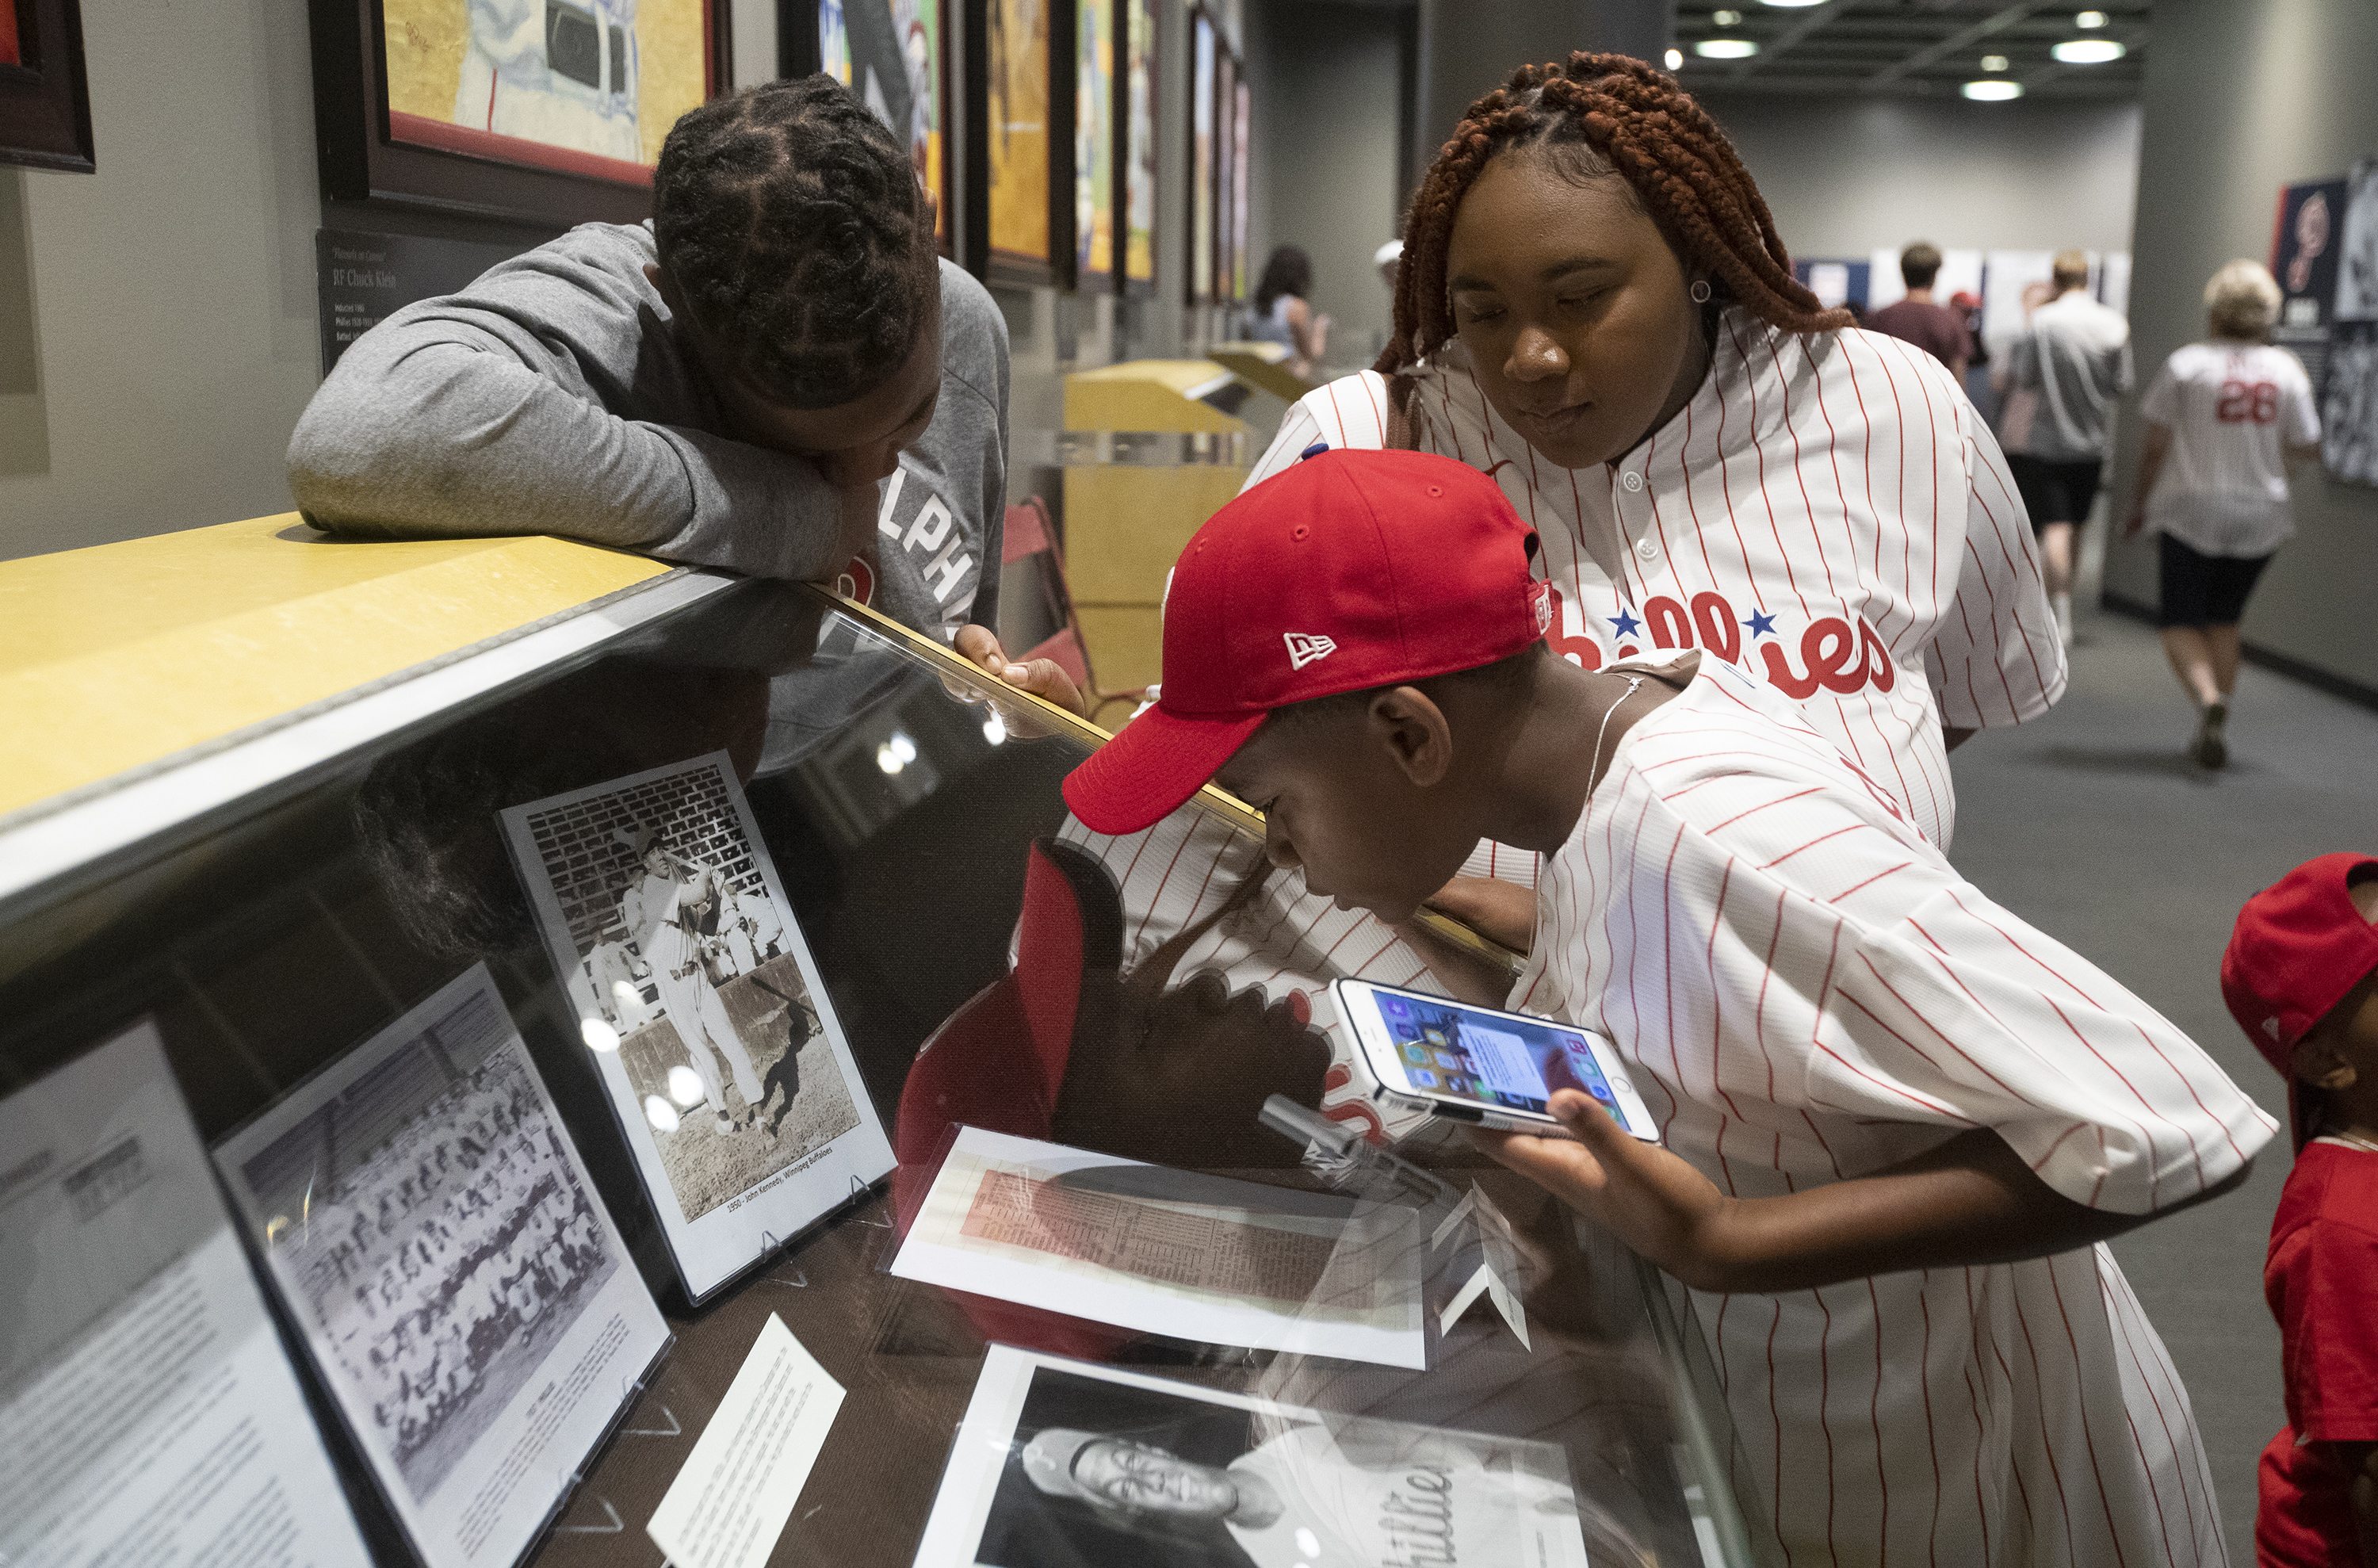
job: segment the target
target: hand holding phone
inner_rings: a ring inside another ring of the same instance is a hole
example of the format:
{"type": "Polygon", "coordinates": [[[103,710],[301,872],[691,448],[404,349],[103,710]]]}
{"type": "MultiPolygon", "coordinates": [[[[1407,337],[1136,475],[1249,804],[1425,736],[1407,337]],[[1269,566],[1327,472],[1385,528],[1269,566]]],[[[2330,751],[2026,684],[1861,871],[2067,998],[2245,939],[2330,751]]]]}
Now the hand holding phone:
{"type": "Polygon", "coordinates": [[[1603,1106],[1628,1134],[1646,1142],[1657,1142],[1655,1126],[1609,1041],[1575,1026],[1358,981],[1341,980],[1332,985],[1343,1016],[1348,1019],[1376,1098],[1436,1117],[1547,1137],[1575,1136],[1548,1108],[1551,1096],[1564,1089],[1578,1090],[1603,1106]]]}

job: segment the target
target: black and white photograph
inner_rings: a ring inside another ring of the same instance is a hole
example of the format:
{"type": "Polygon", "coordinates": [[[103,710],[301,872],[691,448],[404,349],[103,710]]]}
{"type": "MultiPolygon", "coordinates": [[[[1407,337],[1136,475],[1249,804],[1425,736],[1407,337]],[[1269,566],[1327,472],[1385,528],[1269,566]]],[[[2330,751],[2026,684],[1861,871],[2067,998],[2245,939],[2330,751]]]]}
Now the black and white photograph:
{"type": "Polygon", "coordinates": [[[2356,163],[2345,183],[2344,208],[2336,249],[2334,324],[2322,391],[2323,465],[2335,476],[2378,486],[2378,159],[2356,163]]]}
{"type": "Polygon", "coordinates": [[[848,1196],[850,1176],[870,1183],[891,1167],[890,1151],[724,752],[505,810],[505,829],[553,957],[580,1010],[582,1037],[598,1058],[618,1115],[675,1250],[691,1296],[699,1297],[848,1196]]]}
{"type": "Polygon", "coordinates": [[[996,1345],[989,1351],[916,1561],[918,1568],[1280,1568],[1323,1563],[1524,1563],[1535,1568],[1585,1568],[1586,1548],[1566,1453],[1555,1444],[1317,1411],[996,1345]]]}
{"type": "Polygon", "coordinates": [[[600,1436],[626,1390],[660,1350],[667,1333],[485,968],[477,966],[220,1146],[215,1153],[320,1368],[399,1508],[434,1556],[443,1547],[474,1561],[500,1521],[532,1533],[558,1496],[550,1490],[600,1436]],[[545,1452],[535,1466],[503,1464],[525,1440],[545,1452]],[[563,1408],[537,1410],[561,1380],[563,1408]]]}

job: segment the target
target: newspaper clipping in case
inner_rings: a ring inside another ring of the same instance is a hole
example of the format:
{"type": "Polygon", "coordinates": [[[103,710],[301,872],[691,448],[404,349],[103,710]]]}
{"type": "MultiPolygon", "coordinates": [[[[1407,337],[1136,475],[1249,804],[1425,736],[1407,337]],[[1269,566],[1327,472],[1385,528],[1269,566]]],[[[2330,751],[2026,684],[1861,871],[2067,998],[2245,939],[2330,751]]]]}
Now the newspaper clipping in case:
{"type": "Polygon", "coordinates": [[[0,1562],[14,1568],[111,1568],[126,1563],[282,1563],[294,1568],[364,1568],[370,1561],[175,1088],[155,1027],[146,1021],[0,1103],[0,1562]]]}
{"type": "Polygon", "coordinates": [[[1029,1568],[1077,1564],[1111,1568],[1291,1568],[1297,1564],[1527,1564],[1531,1568],[1587,1568],[1586,1546],[1564,1450],[1550,1443],[1318,1411],[995,1345],[989,1351],[916,1559],[916,1568],[1029,1568]]]}
{"type": "Polygon", "coordinates": [[[480,1568],[511,1562],[533,1542],[668,1339],[667,1324],[630,1259],[484,965],[477,965],[215,1147],[215,1157],[318,1367],[428,1568],[480,1568]]]}
{"type": "Polygon", "coordinates": [[[667,1236],[689,1297],[696,1301],[849,1198],[853,1180],[868,1185],[892,1170],[895,1161],[725,751],[505,810],[505,833],[667,1236]]]}

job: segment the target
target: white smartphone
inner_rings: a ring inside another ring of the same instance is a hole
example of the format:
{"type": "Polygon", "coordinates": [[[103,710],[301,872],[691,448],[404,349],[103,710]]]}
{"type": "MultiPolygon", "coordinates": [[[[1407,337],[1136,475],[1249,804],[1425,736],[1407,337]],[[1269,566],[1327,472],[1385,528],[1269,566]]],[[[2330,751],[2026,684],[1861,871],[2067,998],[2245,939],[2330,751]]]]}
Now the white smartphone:
{"type": "Polygon", "coordinates": [[[1539,1018],[1491,1009],[1357,980],[1339,980],[1332,984],[1343,1015],[1351,1023],[1376,1097],[1438,1116],[1507,1130],[1567,1137],[1567,1129],[1546,1111],[1549,1097],[1559,1088],[1578,1088],[1602,1104],[1628,1133],[1647,1142],[1658,1141],[1654,1124],[1610,1042],[1592,1031],[1539,1018]]]}

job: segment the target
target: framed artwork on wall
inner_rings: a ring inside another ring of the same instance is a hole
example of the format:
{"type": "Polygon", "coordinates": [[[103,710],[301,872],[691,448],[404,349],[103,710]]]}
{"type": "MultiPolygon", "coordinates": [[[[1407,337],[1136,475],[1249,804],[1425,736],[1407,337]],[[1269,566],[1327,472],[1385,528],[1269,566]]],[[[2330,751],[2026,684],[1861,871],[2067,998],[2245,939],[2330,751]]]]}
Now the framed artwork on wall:
{"type": "Polygon", "coordinates": [[[1117,117],[1117,174],[1120,184],[1114,205],[1122,226],[1123,277],[1126,290],[1138,297],[1153,295],[1157,227],[1157,42],[1155,0],[1120,0],[1124,19],[1118,32],[1123,46],[1123,72],[1115,90],[1121,105],[1117,117]]]}
{"type": "Polygon", "coordinates": [[[967,27],[965,66],[969,122],[965,163],[968,194],[967,244],[960,248],[963,262],[988,281],[1024,285],[1061,283],[1060,271],[1070,271],[1074,199],[1071,174],[1072,138],[1053,131],[1071,125],[1074,72],[1051,70],[1070,43],[1073,28],[1069,0],[982,0],[964,6],[967,27]]]}
{"type": "Polygon", "coordinates": [[[652,174],[662,141],[678,118],[730,83],[726,0],[312,0],[314,73],[324,194],[333,199],[386,201],[560,225],[593,220],[632,223],[649,215],[652,174]]]}
{"type": "Polygon", "coordinates": [[[1074,180],[1075,196],[1075,247],[1076,288],[1101,293],[1111,286],[1114,274],[1117,136],[1114,115],[1118,24],[1124,21],[1126,6],[1116,0],[1074,0],[1076,8],[1074,180]]]}
{"type": "Polygon", "coordinates": [[[95,157],[78,0],[0,0],[0,163],[73,172],[93,172],[95,157]]]}
{"type": "Polygon", "coordinates": [[[1231,261],[1231,237],[1234,223],[1233,199],[1239,158],[1234,111],[1238,63],[1226,47],[1218,46],[1214,90],[1213,125],[1216,153],[1214,169],[1213,299],[1219,304],[1235,300],[1231,261]]]}
{"type": "Polygon", "coordinates": [[[948,17],[946,0],[783,0],[778,8],[780,38],[801,40],[800,51],[779,44],[787,77],[824,71],[858,91],[871,111],[906,139],[913,166],[937,206],[937,238],[944,255],[954,255],[954,224],[948,127],[948,17]]]}
{"type": "Polygon", "coordinates": [[[1243,77],[1235,83],[1233,144],[1236,153],[1232,166],[1232,188],[1231,199],[1231,296],[1243,302],[1249,296],[1248,216],[1248,187],[1251,139],[1251,89],[1243,77]]]}
{"type": "Polygon", "coordinates": [[[1189,123],[1189,174],[1186,219],[1189,262],[1185,298],[1192,305],[1207,302],[1214,295],[1216,132],[1214,115],[1218,39],[1212,19],[1201,9],[1192,12],[1189,123]]]}

